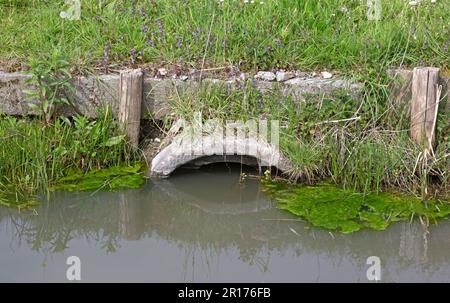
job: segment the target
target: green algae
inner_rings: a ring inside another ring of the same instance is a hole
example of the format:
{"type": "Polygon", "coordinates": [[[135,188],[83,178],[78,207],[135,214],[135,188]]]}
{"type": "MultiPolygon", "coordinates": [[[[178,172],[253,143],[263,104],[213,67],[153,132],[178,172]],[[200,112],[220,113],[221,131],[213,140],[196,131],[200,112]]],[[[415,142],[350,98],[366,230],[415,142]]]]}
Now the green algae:
{"type": "Polygon", "coordinates": [[[73,171],[69,173],[64,177],[57,180],[57,184],[49,188],[53,191],[60,190],[72,192],[75,191],[84,191],[107,190],[112,191],[126,189],[135,189],[141,187],[145,182],[144,174],[143,171],[144,167],[142,163],[138,163],[132,166],[118,166],[95,170],[91,170],[86,173],[79,171],[73,171]]]}
{"type": "MultiPolygon", "coordinates": [[[[79,191],[96,191],[101,190],[112,191],[130,189],[136,189],[142,186],[145,182],[144,171],[146,166],[142,163],[137,163],[131,166],[117,166],[101,169],[92,169],[86,172],[79,170],[68,170],[65,174],[66,176],[57,180],[54,185],[48,187],[48,191],[66,191],[70,192],[79,191]]],[[[29,194],[29,190],[19,190],[16,185],[12,184],[7,185],[0,183],[0,206],[12,207],[20,210],[33,208],[40,205],[38,197],[34,194],[29,194]]]]}
{"type": "Polygon", "coordinates": [[[335,230],[345,233],[351,233],[363,229],[384,230],[394,222],[406,220],[410,220],[415,217],[424,217],[433,222],[450,216],[450,202],[437,200],[424,202],[419,198],[402,194],[384,193],[358,193],[327,184],[322,184],[315,186],[292,185],[282,182],[278,182],[263,180],[263,189],[278,202],[277,207],[290,212],[308,221],[314,226],[330,230],[335,230]]]}

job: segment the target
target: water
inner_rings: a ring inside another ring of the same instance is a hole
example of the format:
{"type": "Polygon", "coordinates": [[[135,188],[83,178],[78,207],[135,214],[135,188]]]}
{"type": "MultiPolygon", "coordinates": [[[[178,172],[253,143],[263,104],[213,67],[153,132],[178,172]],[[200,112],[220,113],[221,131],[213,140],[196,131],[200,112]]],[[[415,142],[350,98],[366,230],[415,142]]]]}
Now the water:
{"type": "Polygon", "coordinates": [[[180,171],[169,179],[149,182],[142,189],[115,193],[55,193],[50,203],[45,203],[35,212],[18,212],[12,209],[0,208],[0,282],[66,282],[66,258],[77,255],[81,261],[81,279],[85,282],[331,282],[368,282],[366,272],[369,266],[365,262],[369,256],[378,256],[381,261],[381,282],[450,282],[450,222],[446,221],[429,229],[427,235],[419,224],[399,223],[382,232],[364,231],[349,235],[344,235],[311,228],[288,213],[275,208],[273,203],[261,191],[259,182],[248,178],[243,185],[239,183],[239,170],[215,167],[194,171],[180,171]]]}

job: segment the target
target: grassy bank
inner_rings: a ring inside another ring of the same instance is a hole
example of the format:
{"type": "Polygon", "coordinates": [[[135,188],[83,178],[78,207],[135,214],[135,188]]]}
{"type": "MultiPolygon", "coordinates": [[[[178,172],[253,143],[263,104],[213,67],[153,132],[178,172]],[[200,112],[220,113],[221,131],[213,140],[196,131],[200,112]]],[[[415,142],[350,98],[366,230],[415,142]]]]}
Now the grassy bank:
{"type": "Polygon", "coordinates": [[[316,227],[348,233],[364,229],[383,230],[395,222],[412,220],[418,217],[425,228],[450,215],[449,176],[450,123],[444,101],[439,110],[434,155],[424,156],[423,148],[411,140],[409,135],[410,119],[405,104],[392,103],[387,91],[377,91],[373,94],[365,92],[359,99],[352,99],[345,91],[336,91],[330,96],[308,95],[301,101],[284,97],[281,92],[261,93],[248,82],[244,90],[236,91],[204,85],[200,90],[173,97],[171,104],[175,117],[195,121],[200,113],[203,121],[214,119],[221,121],[243,121],[263,119],[280,121],[280,150],[292,164],[291,170],[276,179],[262,179],[264,189],[276,201],[279,208],[290,212],[316,227]]]}
{"type": "Polygon", "coordinates": [[[243,70],[273,68],[293,68],[306,70],[328,68],[361,75],[369,75],[390,67],[428,65],[448,68],[448,39],[450,32],[447,1],[425,1],[416,7],[403,0],[382,1],[381,21],[368,21],[365,1],[349,0],[305,1],[270,0],[248,3],[238,0],[213,1],[207,0],[163,0],[124,1],[110,0],[82,1],[81,21],[70,21],[60,18],[60,12],[64,9],[62,1],[36,0],[32,1],[0,0],[0,34],[2,41],[0,48],[0,62],[14,66],[27,65],[28,59],[50,53],[55,49],[66,55],[74,71],[93,67],[114,68],[120,65],[171,64],[185,64],[189,66],[204,67],[236,65],[243,70]]]}
{"type": "Polygon", "coordinates": [[[233,65],[241,71],[269,69],[330,70],[353,76],[366,86],[359,99],[353,99],[344,92],[336,92],[330,97],[308,96],[301,102],[284,97],[278,92],[262,94],[255,90],[250,80],[244,89],[232,92],[222,88],[205,87],[171,99],[173,115],[164,122],[168,129],[177,118],[191,119],[200,111],[204,119],[235,120],[265,119],[281,121],[280,148],[293,165],[286,175],[290,180],[307,184],[329,183],[342,188],[344,196],[347,192],[378,193],[388,191],[401,192],[427,199],[437,197],[448,199],[449,185],[449,121],[444,106],[440,106],[435,155],[424,157],[422,149],[409,139],[409,119],[405,105],[391,103],[387,70],[394,67],[429,65],[441,67],[443,73],[448,73],[449,15],[446,1],[425,2],[413,7],[403,0],[382,1],[381,21],[368,21],[365,1],[303,1],[273,0],[251,3],[230,0],[221,2],[206,0],[82,1],[82,18],[78,22],[60,18],[63,2],[42,0],[26,1],[0,0],[0,37],[0,68],[8,70],[27,69],[33,75],[32,82],[39,89],[29,94],[41,103],[36,107],[42,119],[36,120],[0,117],[0,201],[15,201],[19,204],[39,192],[47,192],[52,188],[71,190],[79,188],[91,190],[120,183],[135,185],[140,184],[138,180],[128,179],[128,175],[139,171],[141,167],[129,166],[141,157],[132,152],[108,111],[97,121],[79,117],[68,119],[56,116],[58,105],[71,105],[63,92],[71,88],[70,81],[73,74],[81,72],[113,72],[126,66],[152,68],[170,65],[181,70],[191,68],[222,68],[227,74],[233,65]],[[114,168],[128,166],[125,171],[114,168]],[[104,182],[105,173],[110,181],[104,182]]]}
{"type": "MultiPolygon", "coordinates": [[[[109,111],[105,111],[100,119],[94,120],[78,116],[70,120],[66,118],[57,118],[51,125],[44,125],[40,119],[17,119],[13,117],[0,116],[0,204],[23,207],[36,203],[36,194],[47,193],[52,186],[70,183],[78,183],[87,172],[95,172],[102,169],[114,167],[128,167],[140,158],[129,148],[124,136],[119,132],[118,128],[109,111]]],[[[98,178],[93,178],[92,173],[87,175],[87,181],[96,182],[97,188],[108,186],[110,179],[121,173],[107,171],[98,178]]],[[[86,186],[86,181],[82,185],[86,186]]]]}
{"type": "Polygon", "coordinates": [[[223,88],[205,86],[198,92],[190,92],[181,96],[174,96],[172,100],[172,109],[177,118],[194,119],[195,113],[202,113],[203,122],[208,119],[243,121],[254,119],[278,120],[280,124],[280,149],[293,164],[292,170],[287,174],[291,180],[308,184],[313,184],[324,180],[345,188],[361,192],[378,192],[392,189],[420,196],[448,196],[449,141],[449,122],[445,110],[445,106],[441,106],[438,122],[437,143],[434,157],[423,158],[423,149],[409,138],[409,120],[407,110],[396,104],[392,104],[386,99],[378,100],[369,95],[356,100],[351,98],[344,92],[335,92],[332,96],[322,97],[315,95],[306,96],[303,102],[284,97],[278,92],[267,94],[259,93],[249,82],[246,88],[239,91],[229,91],[223,88]]]}

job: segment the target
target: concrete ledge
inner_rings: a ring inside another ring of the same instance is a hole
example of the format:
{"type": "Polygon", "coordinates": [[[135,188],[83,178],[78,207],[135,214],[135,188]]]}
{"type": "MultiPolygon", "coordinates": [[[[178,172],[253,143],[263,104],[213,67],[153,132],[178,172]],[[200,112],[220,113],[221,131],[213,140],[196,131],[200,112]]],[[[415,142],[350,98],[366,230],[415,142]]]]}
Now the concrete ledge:
{"type": "MultiPolygon", "coordinates": [[[[250,86],[264,93],[270,93],[278,89],[282,95],[291,97],[295,100],[300,100],[304,98],[305,94],[330,95],[335,91],[346,91],[352,98],[358,98],[363,89],[363,84],[350,80],[341,78],[323,79],[319,77],[309,77],[305,76],[292,78],[282,82],[266,81],[258,79],[242,79],[238,77],[229,80],[209,79],[203,79],[204,84],[223,86],[233,90],[240,90],[250,86]]],[[[91,117],[95,117],[98,109],[109,105],[116,114],[118,110],[118,96],[119,74],[80,77],[74,78],[75,94],[69,95],[74,104],[74,108],[68,107],[62,109],[60,114],[69,116],[78,113],[91,117]]],[[[167,78],[163,79],[146,76],[144,80],[144,93],[143,116],[150,116],[160,120],[170,113],[169,98],[174,95],[198,89],[200,83],[195,80],[186,80],[167,78]]],[[[25,81],[31,77],[27,74],[17,73],[0,73],[0,113],[12,115],[30,115],[34,114],[28,104],[36,102],[29,100],[23,89],[34,89],[25,81]]],[[[412,70],[389,70],[390,75],[399,80],[392,85],[392,97],[397,104],[411,101],[411,86],[412,70]]],[[[440,83],[443,87],[442,98],[450,98],[448,92],[450,78],[441,76],[440,83]]],[[[450,102],[446,102],[448,107],[450,102]]]]}
{"type": "MultiPolygon", "coordinates": [[[[238,90],[250,86],[264,93],[269,93],[277,89],[284,95],[299,99],[303,98],[305,94],[329,95],[335,90],[343,90],[353,97],[357,97],[362,90],[363,85],[346,79],[329,79],[298,77],[282,82],[273,82],[254,79],[250,80],[243,80],[236,78],[227,81],[215,79],[204,79],[203,82],[212,85],[220,85],[233,90],[238,90]]],[[[68,107],[61,110],[60,114],[71,115],[78,113],[94,118],[97,114],[97,109],[108,105],[112,107],[114,112],[118,112],[118,93],[119,75],[99,75],[97,76],[79,77],[72,79],[75,86],[75,94],[68,94],[75,108],[68,107]]],[[[170,113],[169,100],[170,96],[198,88],[200,82],[192,80],[167,79],[144,77],[144,102],[143,115],[150,115],[158,120],[170,113]]],[[[34,88],[25,82],[31,75],[19,73],[0,73],[0,113],[12,115],[30,115],[34,114],[28,103],[37,103],[28,99],[23,90],[34,88]]]]}

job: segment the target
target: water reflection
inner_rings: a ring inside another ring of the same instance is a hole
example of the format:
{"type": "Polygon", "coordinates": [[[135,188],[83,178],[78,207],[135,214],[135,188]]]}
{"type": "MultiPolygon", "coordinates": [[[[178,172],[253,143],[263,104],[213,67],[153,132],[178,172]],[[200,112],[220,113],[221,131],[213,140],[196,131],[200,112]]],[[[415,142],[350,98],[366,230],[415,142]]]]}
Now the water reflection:
{"type": "MultiPolygon", "coordinates": [[[[13,272],[0,272],[0,281],[34,279],[29,276],[17,274],[14,270],[22,261],[18,255],[27,254],[32,259],[49,267],[62,265],[48,259],[61,258],[68,254],[81,254],[96,268],[121,271],[122,279],[137,281],[355,281],[365,281],[366,257],[373,255],[380,256],[383,266],[383,277],[385,281],[450,281],[450,258],[448,253],[450,246],[450,224],[430,228],[431,234],[424,236],[421,225],[399,224],[384,232],[365,231],[350,235],[333,234],[310,228],[292,216],[273,207],[273,203],[262,194],[259,182],[250,179],[243,183],[239,183],[239,171],[225,171],[219,173],[208,170],[179,173],[169,179],[150,182],[142,189],[117,193],[73,193],[56,193],[50,203],[45,203],[34,212],[19,213],[10,209],[0,209],[0,265],[8,265],[13,272]],[[144,269],[147,264],[152,270],[139,274],[141,264],[144,269]]],[[[93,270],[91,276],[87,276],[86,280],[117,280],[105,272],[97,275],[93,270]]],[[[65,276],[51,276],[48,280],[63,280],[65,276]]]]}

